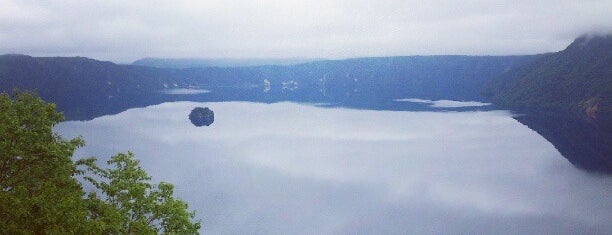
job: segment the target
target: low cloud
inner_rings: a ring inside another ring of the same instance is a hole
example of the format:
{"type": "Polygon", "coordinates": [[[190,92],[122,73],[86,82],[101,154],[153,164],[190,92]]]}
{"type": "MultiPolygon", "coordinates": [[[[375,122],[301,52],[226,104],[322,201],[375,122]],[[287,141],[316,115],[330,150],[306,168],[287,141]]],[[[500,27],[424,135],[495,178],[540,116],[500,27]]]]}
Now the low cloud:
{"type": "Polygon", "coordinates": [[[515,0],[489,0],[455,1],[423,0],[342,1],[338,0],[320,1],[274,0],[252,1],[204,1],[96,0],[88,1],[66,0],[57,1],[5,0],[0,3],[0,53],[21,53],[35,55],[63,56],[78,55],[123,62],[149,56],[164,57],[242,58],[265,57],[281,58],[294,57],[337,58],[371,56],[451,54],[488,55],[511,54],[529,54],[561,50],[577,36],[590,32],[609,32],[612,27],[612,1],[545,0],[541,1],[515,0]]]}

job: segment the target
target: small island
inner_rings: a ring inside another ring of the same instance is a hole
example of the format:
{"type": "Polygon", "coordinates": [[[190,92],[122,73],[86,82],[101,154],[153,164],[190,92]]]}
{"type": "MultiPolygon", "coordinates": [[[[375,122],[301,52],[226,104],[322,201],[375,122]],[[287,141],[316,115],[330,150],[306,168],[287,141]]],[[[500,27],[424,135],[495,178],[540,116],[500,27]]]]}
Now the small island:
{"type": "Polygon", "coordinates": [[[189,115],[189,118],[192,123],[193,124],[198,127],[205,126],[210,126],[214,121],[214,112],[207,107],[203,108],[201,107],[197,107],[193,109],[189,115]]]}

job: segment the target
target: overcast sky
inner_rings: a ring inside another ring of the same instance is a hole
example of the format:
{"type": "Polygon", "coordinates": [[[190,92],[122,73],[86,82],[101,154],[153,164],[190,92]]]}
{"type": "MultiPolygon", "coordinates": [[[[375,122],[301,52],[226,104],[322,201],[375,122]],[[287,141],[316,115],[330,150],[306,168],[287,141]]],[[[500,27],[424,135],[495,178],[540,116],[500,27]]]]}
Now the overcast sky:
{"type": "Polygon", "coordinates": [[[211,0],[207,1],[169,0],[165,1],[149,0],[57,0],[53,1],[1,0],[0,5],[0,54],[17,53],[39,56],[83,56],[119,62],[127,62],[143,57],[258,58],[314,57],[319,58],[338,58],[374,56],[452,54],[486,55],[529,54],[561,50],[580,34],[592,32],[607,33],[612,32],[612,0],[369,0],[323,0],[319,1],[269,0],[211,0]]]}

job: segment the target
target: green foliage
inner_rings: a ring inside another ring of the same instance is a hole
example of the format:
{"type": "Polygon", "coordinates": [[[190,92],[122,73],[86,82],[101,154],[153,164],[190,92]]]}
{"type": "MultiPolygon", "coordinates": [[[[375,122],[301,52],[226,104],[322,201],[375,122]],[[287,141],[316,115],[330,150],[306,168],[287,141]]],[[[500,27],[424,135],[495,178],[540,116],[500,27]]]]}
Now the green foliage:
{"type": "Polygon", "coordinates": [[[6,93],[0,94],[0,167],[0,234],[26,233],[39,234],[43,233],[54,234],[79,233],[92,232],[92,224],[87,221],[86,203],[83,197],[84,193],[80,185],[72,176],[76,170],[71,158],[75,149],[83,145],[83,141],[79,138],[64,140],[52,132],[52,127],[63,120],[63,116],[55,111],[54,104],[47,104],[39,98],[33,94],[14,91],[13,98],[6,93]]]}
{"type": "MultiPolygon", "coordinates": [[[[91,160],[83,161],[93,175],[84,178],[94,185],[103,195],[103,200],[112,206],[107,206],[102,203],[97,208],[95,217],[101,218],[107,226],[104,230],[109,233],[130,234],[153,234],[157,233],[174,234],[196,234],[200,226],[200,222],[192,222],[196,213],[187,211],[187,203],[172,197],[173,193],[173,185],[162,182],[156,186],[149,183],[151,178],[139,165],[139,161],[133,158],[133,154],[129,151],[128,155],[121,153],[114,156],[107,163],[114,168],[104,169],[99,167],[91,160]]],[[[95,200],[99,197],[93,192],[88,198],[95,200]]]]}
{"type": "Polygon", "coordinates": [[[15,90],[12,96],[6,93],[0,93],[0,154],[0,234],[153,234],[157,233],[174,234],[197,234],[200,227],[200,222],[193,222],[194,212],[188,212],[186,203],[173,197],[173,185],[161,182],[157,187],[149,183],[150,178],[134,159],[132,153],[115,155],[108,163],[114,168],[103,169],[95,165],[95,159],[85,159],[73,162],[71,157],[76,149],[85,143],[81,138],[65,140],[53,132],[52,127],[65,119],[62,115],[56,112],[54,104],[47,104],[35,94],[15,90]],[[81,185],[74,176],[83,175],[86,180],[94,184],[103,197],[99,197],[95,191],[86,195],[81,185]],[[78,165],[84,165],[88,171],[80,170],[78,165]],[[94,175],[87,175],[90,171],[94,175]]]}

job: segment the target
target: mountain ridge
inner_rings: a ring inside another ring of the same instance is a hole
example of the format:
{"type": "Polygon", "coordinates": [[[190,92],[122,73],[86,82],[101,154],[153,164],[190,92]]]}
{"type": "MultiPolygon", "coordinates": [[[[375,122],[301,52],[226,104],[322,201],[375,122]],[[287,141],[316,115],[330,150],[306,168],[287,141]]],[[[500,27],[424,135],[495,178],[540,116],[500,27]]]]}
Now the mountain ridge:
{"type": "Polygon", "coordinates": [[[493,82],[488,91],[492,98],[493,102],[503,107],[560,110],[581,113],[593,118],[603,119],[607,122],[611,120],[612,110],[612,35],[584,35],[578,38],[565,49],[558,52],[545,54],[540,58],[509,72],[502,74],[497,80],[493,82]]]}
{"type": "Polygon", "coordinates": [[[489,80],[507,70],[532,60],[538,56],[427,56],[360,58],[345,60],[326,60],[294,65],[272,65],[249,67],[214,67],[179,69],[156,68],[144,66],[122,65],[80,57],[35,57],[20,55],[2,55],[0,59],[0,91],[10,91],[14,88],[25,90],[37,90],[44,99],[57,103],[60,110],[69,111],[73,106],[78,107],[81,113],[87,113],[90,108],[81,106],[83,102],[93,107],[102,106],[109,110],[111,104],[121,105],[120,98],[129,101],[144,97],[167,98],[169,96],[160,97],[160,91],[173,88],[199,88],[213,91],[207,96],[215,96],[217,100],[253,100],[270,102],[288,100],[310,102],[374,102],[399,98],[416,97],[431,99],[448,99],[469,100],[480,99],[479,92],[489,80]]]}

